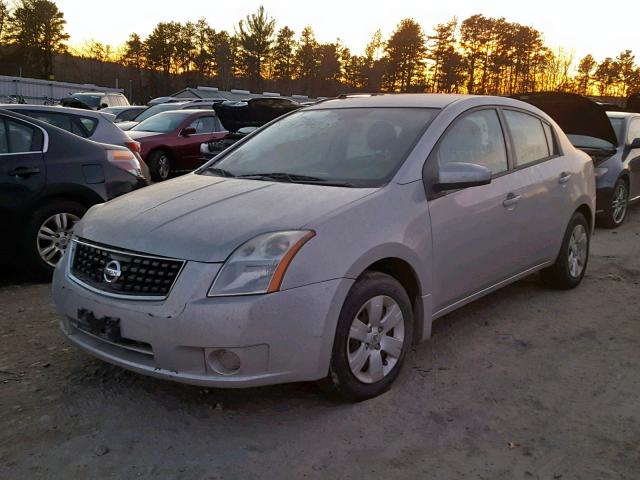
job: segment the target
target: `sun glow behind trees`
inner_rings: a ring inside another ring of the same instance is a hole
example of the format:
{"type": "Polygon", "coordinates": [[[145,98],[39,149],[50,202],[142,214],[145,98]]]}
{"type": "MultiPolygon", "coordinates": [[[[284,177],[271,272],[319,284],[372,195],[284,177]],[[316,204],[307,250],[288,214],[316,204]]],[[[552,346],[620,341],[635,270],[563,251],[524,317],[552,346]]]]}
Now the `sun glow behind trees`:
{"type": "MultiPolygon", "coordinates": [[[[69,51],[72,55],[90,60],[97,76],[106,62],[119,63],[127,66],[140,92],[148,85],[161,85],[166,90],[197,84],[213,85],[223,89],[248,88],[255,91],[276,90],[284,94],[303,93],[312,96],[332,96],[345,91],[393,91],[470,93],[503,95],[532,90],[561,90],[622,97],[640,91],[640,71],[630,50],[625,50],[615,57],[598,60],[589,55],[577,60],[565,49],[552,50],[545,45],[543,34],[533,27],[478,14],[462,20],[455,18],[429,29],[410,18],[403,19],[386,39],[376,31],[362,55],[353,54],[342,41],[323,43],[318,41],[311,25],[298,34],[285,25],[280,25],[261,7],[237,22],[233,31],[215,31],[203,17],[193,22],[160,22],[145,39],[132,32],[127,43],[116,48],[93,40],[69,51]]],[[[2,55],[15,58],[33,75],[47,77],[52,74],[52,57],[65,52],[67,41],[64,18],[53,2],[46,0],[19,0],[11,10],[0,0],[0,44],[2,55]],[[46,26],[41,11],[56,21],[46,26]]]]}

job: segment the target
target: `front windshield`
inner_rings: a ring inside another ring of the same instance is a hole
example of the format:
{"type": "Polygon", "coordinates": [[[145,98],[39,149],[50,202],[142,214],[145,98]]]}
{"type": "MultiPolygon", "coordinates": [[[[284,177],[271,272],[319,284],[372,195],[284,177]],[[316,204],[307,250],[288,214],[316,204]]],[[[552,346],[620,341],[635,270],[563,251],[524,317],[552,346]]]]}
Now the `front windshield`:
{"type": "Polygon", "coordinates": [[[264,175],[264,179],[271,180],[267,174],[274,174],[285,181],[334,184],[358,187],[378,187],[389,181],[408,155],[421,134],[440,110],[425,108],[341,108],[301,111],[289,115],[253,135],[248,141],[231,151],[220,160],[204,169],[201,173],[240,177],[264,175]]]}
{"type": "Polygon", "coordinates": [[[90,107],[99,107],[100,103],[101,96],[97,95],[89,94],[73,94],[72,97],[77,99],[85,104],[90,107]]]}
{"type": "Polygon", "coordinates": [[[186,115],[175,113],[168,113],[164,114],[158,114],[138,124],[130,130],[135,131],[141,131],[161,133],[167,133],[171,132],[177,128],[185,118],[186,115]]]}
{"type": "Polygon", "coordinates": [[[609,117],[610,122],[615,132],[619,144],[623,143],[624,137],[624,118],[617,117],[609,117]]]}
{"type": "Polygon", "coordinates": [[[150,107],[139,114],[134,120],[137,122],[141,122],[161,112],[175,110],[179,109],[180,105],[167,103],[165,104],[161,104],[150,107]]]}

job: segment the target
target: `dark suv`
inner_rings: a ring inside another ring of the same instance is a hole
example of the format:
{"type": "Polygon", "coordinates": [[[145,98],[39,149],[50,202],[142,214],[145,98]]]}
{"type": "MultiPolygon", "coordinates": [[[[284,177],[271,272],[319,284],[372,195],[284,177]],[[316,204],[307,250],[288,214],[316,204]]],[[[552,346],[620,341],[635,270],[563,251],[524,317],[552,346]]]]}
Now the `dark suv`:
{"type": "Polygon", "coordinates": [[[4,234],[0,236],[0,258],[17,263],[20,268],[37,277],[49,275],[62,256],[71,237],[74,225],[90,207],[131,191],[147,184],[142,174],[139,161],[131,151],[123,147],[98,143],[87,140],[41,121],[5,110],[0,110],[0,218],[4,234]]]}

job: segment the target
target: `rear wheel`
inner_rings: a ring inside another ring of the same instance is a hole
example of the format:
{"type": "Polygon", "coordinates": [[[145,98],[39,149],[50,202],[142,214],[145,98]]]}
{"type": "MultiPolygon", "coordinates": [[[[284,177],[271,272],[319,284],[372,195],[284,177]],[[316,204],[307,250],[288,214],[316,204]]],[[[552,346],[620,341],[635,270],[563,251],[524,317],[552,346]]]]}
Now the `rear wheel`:
{"type": "Polygon", "coordinates": [[[627,213],[629,197],[629,189],[626,181],[621,178],[615,184],[610,205],[600,218],[599,224],[606,228],[615,228],[621,225],[625,220],[627,213]]]}
{"type": "Polygon", "coordinates": [[[571,289],[576,287],[582,280],[586,271],[588,261],[590,242],[589,225],[586,219],[582,213],[576,212],[569,223],[565,234],[560,252],[555,262],[552,266],[542,270],[541,275],[544,283],[554,288],[563,289],[571,289]]]}
{"type": "Polygon", "coordinates": [[[76,202],[64,200],[56,200],[35,210],[26,228],[24,241],[25,257],[29,270],[30,276],[40,279],[50,277],[53,270],[64,254],[71,240],[74,227],[87,210],[84,206],[76,202]]]}
{"type": "Polygon", "coordinates": [[[398,375],[406,354],[412,343],[413,329],[413,319],[411,303],[406,292],[400,283],[391,276],[376,272],[370,272],[363,275],[351,288],[341,312],[336,331],[330,369],[330,376],[327,381],[341,396],[353,401],[362,401],[379,395],[389,388],[398,375]]]}
{"type": "Polygon", "coordinates": [[[149,157],[148,164],[152,180],[157,181],[163,181],[169,178],[171,171],[171,161],[168,153],[162,150],[159,150],[152,153],[149,157]]]}

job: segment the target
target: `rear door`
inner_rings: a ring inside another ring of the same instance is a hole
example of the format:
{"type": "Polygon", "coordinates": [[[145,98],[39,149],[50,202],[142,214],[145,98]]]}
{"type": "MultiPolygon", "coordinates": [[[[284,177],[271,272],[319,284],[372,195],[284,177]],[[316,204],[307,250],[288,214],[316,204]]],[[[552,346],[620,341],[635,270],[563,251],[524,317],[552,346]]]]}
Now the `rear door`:
{"type": "Polygon", "coordinates": [[[39,127],[4,115],[0,115],[0,220],[7,232],[11,231],[7,224],[16,225],[23,223],[30,206],[41,193],[45,186],[46,174],[43,158],[43,146],[45,142],[45,135],[39,127]]]}
{"type": "Polygon", "coordinates": [[[514,195],[518,198],[518,210],[514,220],[516,228],[523,233],[523,239],[514,251],[522,268],[533,267],[556,258],[564,233],[574,208],[570,196],[574,173],[570,161],[560,153],[557,141],[551,125],[542,119],[523,110],[505,108],[501,110],[511,139],[513,164],[512,182],[514,195]]]}

